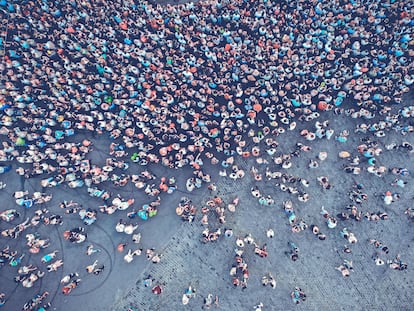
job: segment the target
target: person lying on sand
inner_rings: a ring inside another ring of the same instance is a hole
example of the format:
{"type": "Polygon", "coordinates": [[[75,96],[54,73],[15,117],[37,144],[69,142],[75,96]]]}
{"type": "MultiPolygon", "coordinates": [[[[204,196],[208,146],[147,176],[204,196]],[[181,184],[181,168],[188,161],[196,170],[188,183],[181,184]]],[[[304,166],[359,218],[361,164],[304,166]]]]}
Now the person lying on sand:
{"type": "Polygon", "coordinates": [[[352,261],[344,260],[343,264],[338,267],[334,268],[339,271],[340,271],[343,277],[349,277],[350,275],[350,271],[353,271],[353,266],[352,261]]]}
{"type": "Polygon", "coordinates": [[[262,280],[262,285],[265,286],[269,285],[273,288],[275,288],[277,283],[276,284],[276,279],[273,277],[271,273],[267,273],[267,274],[263,276],[261,282],[262,280]]]}

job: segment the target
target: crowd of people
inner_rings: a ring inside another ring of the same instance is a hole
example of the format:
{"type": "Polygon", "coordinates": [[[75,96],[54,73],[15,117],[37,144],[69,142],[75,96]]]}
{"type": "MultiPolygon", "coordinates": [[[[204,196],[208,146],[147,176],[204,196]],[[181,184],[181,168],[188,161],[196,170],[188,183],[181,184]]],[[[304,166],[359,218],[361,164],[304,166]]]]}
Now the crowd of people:
{"type": "MultiPolygon", "coordinates": [[[[156,215],[163,193],[173,193],[177,187],[175,177],[157,177],[147,170],[135,175],[128,172],[131,162],[141,165],[158,164],[174,169],[191,166],[195,174],[186,184],[189,191],[212,182],[204,163],[222,164],[220,175],[236,179],[245,177],[245,172],[233,164],[234,157],[254,157],[262,165],[268,156],[280,171],[268,168],[263,172],[253,166],[250,171],[255,181],[277,179],[277,188],[295,195],[301,203],[308,201],[308,180],[282,172],[292,167],[292,159],[312,149],[300,142],[291,154],[279,154],[277,137],[306,124],[299,134],[308,142],[324,139],[345,143],[350,133],[344,130],[336,135],[327,122],[318,120],[326,110],[361,120],[355,129],[355,133],[367,133],[378,139],[392,130],[405,135],[414,131],[409,119],[414,116],[414,107],[408,106],[395,112],[390,107],[401,103],[414,81],[413,65],[413,3],[404,1],[320,1],[214,0],[162,6],[144,1],[98,0],[87,1],[1,0],[0,5],[0,20],[5,21],[0,38],[0,114],[1,162],[0,173],[9,174],[12,163],[16,173],[25,179],[40,177],[43,190],[65,184],[71,188],[86,188],[91,196],[102,198],[104,204],[98,208],[85,209],[73,202],[61,202],[66,214],[78,213],[85,227],[96,223],[100,212],[110,214],[130,208],[134,203],[133,198],[125,199],[104,189],[107,183],[121,188],[130,183],[144,191],[151,201],[136,211],[128,211],[127,217],[146,220],[156,215]],[[107,146],[105,164],[100,167],[90,155],[100,134],[112,142],[107,146]],[[88,137],[74,143],[79,133],[88,137]]],[[[358,147],[356,156],[344,153],[339,157],[350,160],[342,169],[357,176],[363,169],[381,178],[389,170],[398,177],[391,186],[405,188],[408,169],[399,167],[387,168],[377,162],[382,150],[375,140],[367,140],[358,147]]],[[[32,217],[14,223],[21,213],[16,209],[1,210],[1,220],[12,225],[1,230],[2,238],[18,239],[27,229],[42,225],[61,225],[65,216],[49,214],[47,209],[38,208],[32,217]]],[[[388,219],[385,212],[362,214],[357,206],[366,199],[361,189],[352,189],[349,193],[353,206],[337,218],[376,221],[388,219]]],[[[13,191],[16,204],[27,209],[50,202],[51,194],[23,191],[13,191]]],[[[291,203],[286,202],[284,208],[293,232],[303,231],[309,226],[298,217],[291,203]]],[[[176,211],[184,220],[193,221],[196,213],[191,200],[185,199],[176,211]]],[[[80,227],[65,231],[64,238],[74,243],[83,243],[87,238],[86,229],[80,227]]],[[[1,254],[1,264],[19,265],[24,256],[5,248],[1,254]]],[[[48,246],[48,240],[26,235],[29,251],[35,253],[48,246]]],[[[275,205],[275,199],[256,188],[251,191],[262,206],[275,205]]],[[[213,200],[215,206],[207,206],[216,213],[219,227],[226,222],[225,207],[213,200]]],[[[121,220],[115,229],[135,237],[136,224],[121,220]]],[[[79,285],[80,279],[74,274],[63,288],[66,295],[79,285]]],[[[207,242],[221,239],[221,230],[209,231],[207,227],[203,239],[207,242]]],[[[322,214],[330,229],[335,228],[338,219],[324,210],[322,214]]],[[[384,201],[388,206],[399,199],[398,193],[384,193],[384,201]]],[[[413,146],[407,142],[386,147],[412,152],[413,146]]],[[[333,189],[327,175],[317,179],[324,190],[333,189]]],[[[340,233],[351,244],[358,241],[345,227],[340,233]]],[[[308,164],[315,170],[327,155],[322,154],[308,164]]],[[[295,289],[291,298],[298,302],[306,297],[300,289],[295,289]]],[[[407,266],[397,258],[389,263],[396,270],[407,266]]],[[[289,256],[295,261],[299,256],[293,242],[289,256]]],[[[311,229],[321,241],[325,237],[314,224],[311,229]]],[[[131,262],[138,249],[125,254],[125,261],[131,262]]],[[[257,255],[267,254],[266,248],[257,246],[257,255]]],[[[154,253],[149,260],[157,263],[161,255],[154,253]]],[[[233,214],[238,203],[234,202],[228,208],[233,214]]],[[[54,252],[44,256],[46,262],[54,257],[54,252]]],[[[33,302],[36,309],[43,301],[39,298],[33,302]]],[[[239,267],[244,274],[245,262],[241,259],[239,267]]],[[[64,263],[55,261],[52,271],[64,263]]],[[[204,225],[208,225],[207,211],[204,212],[204,225]]],[[[1,294],[0,302],[4,305],[5,295],[1,294]]],[[[43,277],[33,272],[28,276],[43,277]]]]}
{"type": "MultiPolygon", "coordinates": [[[[219,153],[249,156],[253,150],[246,149],[243,135],[249,127],[260,140],[270,133],[275,134],[294,128],[293,116],[311,120],[322,110],[336,109],[340,113],[342,101],[350,100],[356,105],[346,112],[351,116],[370,119],[381,110],[383,104],[399,103],[413,81],[410,4],[399,1],[382,3],[378,1],[341,3],[314,1],[281,2],[240,0],[231,2],[224,0],[161,6],[144,2],[125,1],[110,3],[103,1],[42,2],[38,7],[33,1],[3,2],[2,18],[9,21],[0,43],[5,53],[2,67],[4,88],[1,95],[3,134],[8,138],[2,151],[4,159],[16,159],[34,164],[29,174],[39,171],[60,172],[64,166],[66,171],[94,175],[88,165],[82,165],[89,146],[60,143],[82,130],[96,134],[107,133],[114,141],[110,152],[116,157],[133,156],[140,163],[160,163],[169,167],[200,166],[206,155],[214,162],[219,153]]],[[[389,124],[377,128],[384,133],[389,124]]],[[[375,130],[372,124],[367,130],[375,130]]]]}

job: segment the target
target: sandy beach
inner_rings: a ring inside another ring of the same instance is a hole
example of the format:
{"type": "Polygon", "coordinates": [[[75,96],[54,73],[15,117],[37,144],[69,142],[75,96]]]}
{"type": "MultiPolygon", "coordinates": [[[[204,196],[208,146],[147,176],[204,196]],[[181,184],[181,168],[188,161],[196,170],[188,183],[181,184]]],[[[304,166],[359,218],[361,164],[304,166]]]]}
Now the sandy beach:
{"type": "Polygon", "coordinates": [[[326,1],[211,1],[193,3],[185,1],[22,1],[0,0],[1,39],[0,128],[0,310],[113,310],[120,311],[209,310],[411,310],[414,285],[412,269],[413,249],[414,95],[413,4],[402,1],[354,1],[330,4],[326,1]]]}

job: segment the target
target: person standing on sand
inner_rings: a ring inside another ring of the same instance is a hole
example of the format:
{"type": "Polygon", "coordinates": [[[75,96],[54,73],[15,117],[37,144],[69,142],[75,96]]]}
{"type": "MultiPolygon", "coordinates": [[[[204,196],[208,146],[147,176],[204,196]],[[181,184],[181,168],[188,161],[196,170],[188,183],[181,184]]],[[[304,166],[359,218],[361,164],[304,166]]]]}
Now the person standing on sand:
{"type": "Polygon", "coordinates": [[[301,288],[297,287],[295,287],[291,294],[291,297],[293,301],[295,304],[299,304],[301,300],[304,301],[306,300],[306,295],[302,290],[301,288]]]}
{"type": "MultiPolygon", "coordinates": [[[[62,293],[65,295],[69,295],[73,289],[77,287],[81,281],[81,279],[77,278],[73,278],[71,277],[67,285],[64,285],[62,289],[62,293]]],[[[74,276],[76,276],[75,274],[74,276]]]]}
{"type": "Polygon", "coordinates": [[[352,261],[344,260],[343,264],[337,267],[334,268],[339,271],[340,271],[343,277],[348,277],[350,276],[350,272],[353,271],[353,265],[352,261]]]}
{"type": "Polygon", "coordinates": [[[219,305],[219,300],[217,295],[216,294],[214,301],[213,298],[214,296],[211,294],[207,294],[209,295],[205,298],[204,299],[204,303],[202,307],[204,309],[210,309],[210,308],[214,302],[215,305],[217,309],[219,305]]]}
{"type": "Polygon", "coordinates": [[[289,252],[285,252],[285,254],[289,255],[289,256],[293,262],[294,261],[298,260],[299,256],[298,257],[299,252],[299,248],[297,247],[295,243],[291,242],[288,242],[289,248],[290,246],[290,250],[289,252]]]}

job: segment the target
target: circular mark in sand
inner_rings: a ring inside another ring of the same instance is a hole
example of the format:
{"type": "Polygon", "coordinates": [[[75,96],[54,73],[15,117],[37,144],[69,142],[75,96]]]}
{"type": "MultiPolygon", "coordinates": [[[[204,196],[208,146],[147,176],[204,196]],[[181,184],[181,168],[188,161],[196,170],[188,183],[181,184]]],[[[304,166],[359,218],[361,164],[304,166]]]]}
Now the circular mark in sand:
{"type": "MultiPolygon", "coordinates": [[[[107,236],[110,241],[112,245],[112,255],[115,255],[115,250],[116,252],[115,245],[115,244],[112,238],[104,228],[103,228],[99,225],[95,223],[94,226],[95,227],[99,229],[107,236]]],[[[111,255],[110,258],[112,258],[111,255]]]]}

